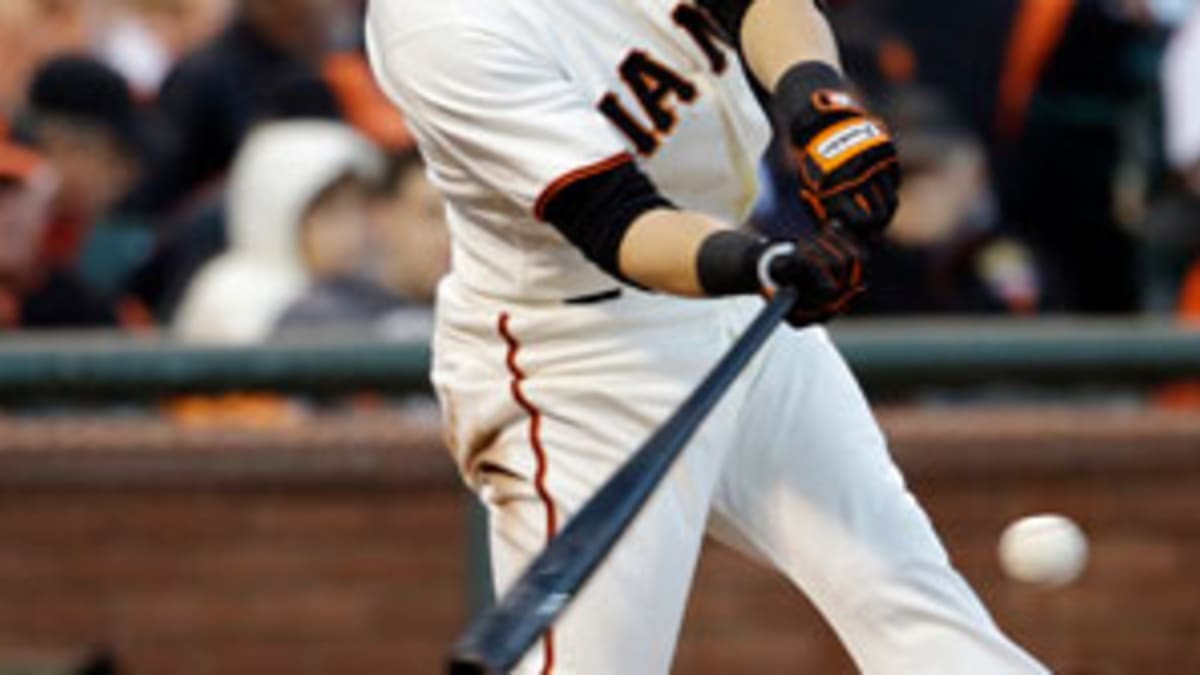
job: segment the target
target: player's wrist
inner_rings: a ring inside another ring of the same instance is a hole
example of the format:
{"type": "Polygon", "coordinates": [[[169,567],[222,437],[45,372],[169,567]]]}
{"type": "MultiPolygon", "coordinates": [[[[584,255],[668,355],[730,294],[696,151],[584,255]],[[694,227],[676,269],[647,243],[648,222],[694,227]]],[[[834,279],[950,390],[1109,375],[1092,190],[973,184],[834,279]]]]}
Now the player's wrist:
{"type": "Polygon", "coordinates": [[[833,65],[820,61],[807,61],[793,65],[780,77],[772,99],[772,103],[776,116],[785,129],[792,144],[803,148],[826,126],[830,116],[841,118],[867,114],[850,93],[850,86],[846,79],[833,65]]]}
{"type": "Polygon", "coordinates": [[[760,275],[760,262],[773,243],[768,239],[737,230],[721,230],[710,235],[702,242],[696,261],[697,277],[705,294],[712,297],[760,293],[764,288],[760,275]]]}

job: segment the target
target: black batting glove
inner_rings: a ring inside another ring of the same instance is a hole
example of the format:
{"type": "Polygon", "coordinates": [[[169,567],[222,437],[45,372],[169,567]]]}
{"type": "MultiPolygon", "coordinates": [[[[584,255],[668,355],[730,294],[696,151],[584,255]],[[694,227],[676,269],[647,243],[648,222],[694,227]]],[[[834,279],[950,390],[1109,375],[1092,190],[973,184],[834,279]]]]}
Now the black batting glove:
{"type": "Polygon", "coordinates": [[[784,128],[801,184],[800,197],[818,223],[836,221],[865,243],[876,244],[897,210],[900,172],[895,144],[884,124],[866,112],[851,95],[843,78],[833,67],[818,61],[796,65],[780,79],[773,102],[777,116],[784,128]]]}
{"type": "Polygon", "coordinates": [[[847,310],[854,300],[866,290],[863,280],[864,253],[855,238],[835,225],[794,240],[771,241],[737,231],[723,231],[710,236],[703,244],[698,259],[698,276],[705,291],[711,296],[757,293],[770,297],[782,286],[797,288],[798,300],[787,320],[794,326],[802,327],[826,322],[847,310]]]}
{"type": "Polygon", "coordinates": [[[759,264],[760,276],[764,294],[768,297],[772,296],[777,288],[787,286],[797,288],[799,300],[787,319],[795,327],[824,323],[845,312],[856,298],[863,294],[866,289],[863,279],[863,253],[853,237],[836,228],[825,228],[813,235],[788,242],[774,244],[765,251],[759,264]]]}

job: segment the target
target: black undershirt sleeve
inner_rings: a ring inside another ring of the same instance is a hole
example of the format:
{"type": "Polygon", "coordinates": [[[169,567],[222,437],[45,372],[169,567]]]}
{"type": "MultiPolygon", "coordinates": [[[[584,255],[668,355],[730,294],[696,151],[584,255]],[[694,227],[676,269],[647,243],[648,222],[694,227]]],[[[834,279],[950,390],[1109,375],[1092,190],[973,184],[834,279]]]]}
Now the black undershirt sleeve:
{"type": "Polygon", "coordinates": [[[659,193],[649,178],[630,160],[599,172],[577,179],[556,190],[539,210],[539,216],[558,230],[591,261],[615,278],[632,283],[620,270],[619,261],[620,246],[631,225],[643,214],[659,208],[677,208],[659,193]]]}

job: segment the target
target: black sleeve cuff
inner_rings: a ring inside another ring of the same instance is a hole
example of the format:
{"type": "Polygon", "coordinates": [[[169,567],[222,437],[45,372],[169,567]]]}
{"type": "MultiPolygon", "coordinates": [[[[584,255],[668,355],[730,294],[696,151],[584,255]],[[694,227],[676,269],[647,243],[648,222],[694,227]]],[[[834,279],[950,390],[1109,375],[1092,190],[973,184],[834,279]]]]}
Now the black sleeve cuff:
{"type": "Polygon", "coordinates": [[[634,283],[623,275],[619,265],[620,246],[630,226],[643,214],[659,208],[675,208],[673,204],[659,193],[651,181],[638,167],[630,155],[621,155],[571,173],[550,187],[539,203],[536,215],[555,227],[591,261],[614,277],[628,283],[634,283]]]}

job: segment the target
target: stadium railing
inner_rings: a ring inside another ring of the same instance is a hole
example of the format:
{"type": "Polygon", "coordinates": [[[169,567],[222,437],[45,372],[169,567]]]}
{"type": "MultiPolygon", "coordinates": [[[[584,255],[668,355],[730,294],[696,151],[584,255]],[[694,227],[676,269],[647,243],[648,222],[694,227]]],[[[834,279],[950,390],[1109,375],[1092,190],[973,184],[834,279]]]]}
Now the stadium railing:
{"type": "MultiPolygon", "coordinates": [[[[164,340],[103,335],[16,335],[0,338],[0,398],[10,400],[37,397],[100,399],[138,399],[178,393],[207,393],[236,390],[275,390],[316,393],[370,390],[407,394],[428,390],[429,346],[419,342],[384,342],[355,337],[325,337],[247,347],[202,347],[164,340]]],[[[833,337],[868,391],[888,391],[928,386],[1005,382],[1062,385],[1082,384],[1149,384],[1200,375],[1200,327],[1187,327],[1163,320],[1102,321],[1078,319],[1032,320],[847,320],[832,327],[833,337]]]]}

